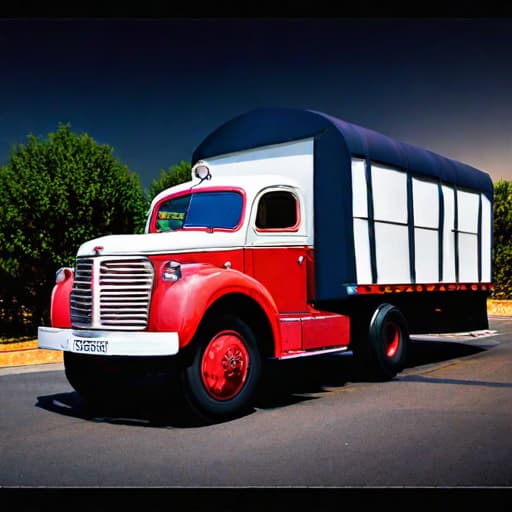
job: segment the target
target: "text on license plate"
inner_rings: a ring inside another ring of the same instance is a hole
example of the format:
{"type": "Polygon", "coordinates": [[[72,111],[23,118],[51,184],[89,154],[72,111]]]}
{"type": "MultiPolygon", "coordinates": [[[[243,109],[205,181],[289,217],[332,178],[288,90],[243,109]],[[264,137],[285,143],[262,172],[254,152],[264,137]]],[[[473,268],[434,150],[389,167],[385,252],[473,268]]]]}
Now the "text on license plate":
{"type": "Polygon", "coordinates": [[[83,353],[106,354],[108,351],[108,340],[93,340],[77,339],[73,339],[73,351],[76,352],[83,353]]]}

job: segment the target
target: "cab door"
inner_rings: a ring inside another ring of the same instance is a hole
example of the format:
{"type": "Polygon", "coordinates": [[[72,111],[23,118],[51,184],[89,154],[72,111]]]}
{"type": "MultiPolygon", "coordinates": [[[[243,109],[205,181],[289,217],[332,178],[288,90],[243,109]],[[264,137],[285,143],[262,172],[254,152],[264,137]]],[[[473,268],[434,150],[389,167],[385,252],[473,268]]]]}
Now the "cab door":
{"type": "Polygon", "coordinates": [[[300,313],[306,311],[307,295],[307,268],[309,251],[306,239],[306,217],[303,210],[304,203],[299,191],[294,187],[270,187],[261,191],[254,201],[247,235],[245,260],[247,273],[259,281],[268,289],[275,301],[280,313],[300,313]]]}

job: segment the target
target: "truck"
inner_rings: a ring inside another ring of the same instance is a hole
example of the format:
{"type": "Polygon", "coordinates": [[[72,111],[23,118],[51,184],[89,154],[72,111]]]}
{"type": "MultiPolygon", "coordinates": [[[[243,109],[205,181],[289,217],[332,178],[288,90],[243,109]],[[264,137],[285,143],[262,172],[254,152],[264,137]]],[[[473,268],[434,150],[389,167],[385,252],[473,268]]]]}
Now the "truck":
{"type": "Polygon", "coordinates": [[[373,381],[391,380],[406,367],[411,334],[483,330],[488,328],[486,301],[492,286],[492,243],[493,183],[485,171],[318,111],[292,108],[260,108],[243,113],[221,125],[202,140],[192,154],[190,181],[163,191],[152,200],[143,234],[103,236],[83,243],[77,251],[75,268],[59,268],[51,298],[51,325],[38,327],[39,348],[63,351],[65,374],[73,388],[91,402],[112,390],[127,361],[131,368],[165,364],[174,370],[183,400],[198,417],[210,423],[241,416],[253,407],[266,362],[347,352],[363,377],[373,381]]]}

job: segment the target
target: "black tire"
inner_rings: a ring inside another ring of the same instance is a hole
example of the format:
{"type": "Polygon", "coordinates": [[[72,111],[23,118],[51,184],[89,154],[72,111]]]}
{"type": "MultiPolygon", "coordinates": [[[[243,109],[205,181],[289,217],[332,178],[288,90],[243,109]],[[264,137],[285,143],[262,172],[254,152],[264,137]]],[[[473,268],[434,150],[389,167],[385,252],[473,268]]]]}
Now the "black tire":
{"type": "Polygon", "coordinates": [[[64,352],[64,360],[65,374],[70,384],[81,396],[89,406],[96,406],[103,405],[121,395],[125,381],[126,376],[121,372],[121,368],[112,361],[101,356],[78,354],[70,352],[64,352]]]}
{"type": "Polygon", "coordinates": [[[91,359],[87,359],[92,356],[87,356],[70,352],[64,352],[64,365],[66,378],[75,391],[79,393],[83,399],[88,402],[92,402],[101,397],[99,387],[100,385],[97,379],[97,372],[94,371],[91,359]]]}
{"type": "Polygon", "coordinates": [[[361,376],[370,380],[383,381],[390,380],[405,368],[407,361],[407,350],[409,342],[409,336],[406,319],[398,308],[390,304],[381,304],[374,312],[369,321],[361,323],[356,331],[360,338],[355,344],[354,353],[356,366],[361,376]]]}
{"type": "Polygon", "coordinates": [[[205,322],[199,329],[190,347],[193,351],[183,362],[180,373],[183,393],[187,403],[192,410],[203,422],[210,423],[228,420],[248,412],[252,407],[262,374],[262,359],[255,335],[250,327],[240,319],[232,316],[225,315],[216,320],[205,322]]]}

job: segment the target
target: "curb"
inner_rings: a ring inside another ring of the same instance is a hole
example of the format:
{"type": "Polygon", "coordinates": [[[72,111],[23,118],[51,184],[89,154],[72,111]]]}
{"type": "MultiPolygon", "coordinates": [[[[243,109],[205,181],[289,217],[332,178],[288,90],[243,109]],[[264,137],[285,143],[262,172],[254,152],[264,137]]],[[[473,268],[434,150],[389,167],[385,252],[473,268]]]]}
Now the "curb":
{"type": "Polygon", "coordinates": [[[512,316],[512,300],[488,300],[487,305],[488,316],[512,316]]]}
{"type": "MultiPolygon", "coordinates": [[[[37,339],[35,340],[18,343],[0,344],[0,368],[9,367],[34,365],[63,362],[63,351],[39,349],[37,339]]],[[[488,300],[488,314],[491,318],[493,316],[500,317],[512,317],[512,300],[488,300]]]]}
{"type": "Polygon", "coordinates": [[[4,346],[0,345],[0,368],[6,367],[31,365],[63,362],[63,351],[39,349],[37,340],[33,340],[27,342],[8,344],[4,346]]]}

